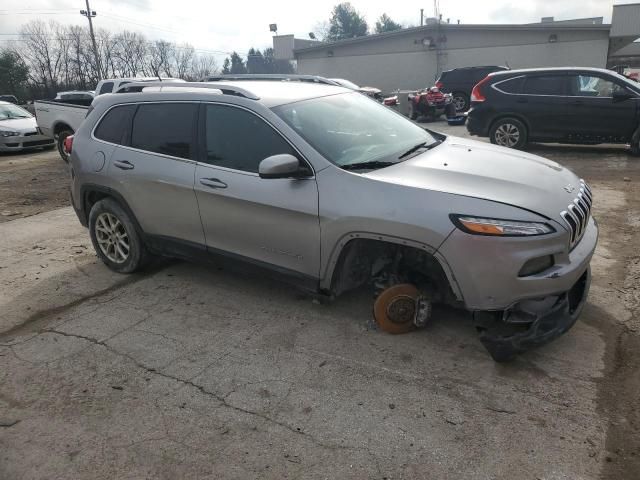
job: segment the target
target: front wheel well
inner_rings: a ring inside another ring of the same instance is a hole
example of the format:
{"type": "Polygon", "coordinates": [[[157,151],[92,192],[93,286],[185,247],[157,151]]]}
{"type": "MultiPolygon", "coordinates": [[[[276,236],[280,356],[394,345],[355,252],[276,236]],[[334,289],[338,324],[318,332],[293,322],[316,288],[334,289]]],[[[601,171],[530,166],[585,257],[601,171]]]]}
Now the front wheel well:
{"type": "Polygon", "coordinates": [[[331,293],[336,296],[364,285],[371,285],[376,291],[398,283],[410,283],[415,285],[423,292],[428,293],[433,302],[455,304],[457,300],[444,270],[437,258],[429,251],[413,246],[395,243],[383,240],[367,239],[360,238],[351,240],[343,247],[333,272],[331,284],[331,293]]]}

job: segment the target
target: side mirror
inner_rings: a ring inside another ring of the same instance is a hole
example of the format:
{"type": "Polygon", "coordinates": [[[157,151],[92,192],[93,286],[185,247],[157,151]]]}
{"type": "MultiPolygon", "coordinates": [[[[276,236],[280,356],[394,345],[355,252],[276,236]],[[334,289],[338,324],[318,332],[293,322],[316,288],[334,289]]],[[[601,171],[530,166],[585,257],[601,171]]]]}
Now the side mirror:
{"type": "Polygon", "coordinates": [[[266,158],[260,162],[258,171],[261,178],[269,179],[282,178],[298,178],[308,176],[308,174],[302,170],[298,158],[290,154],[278,154],[266,158]]]}
{"type": "Polygon", "coordinates": [[[633,98],[633,95],[629,92],[625,90],[620,89],[613,92],[612,97],[614,103],[624,101],[633,98]]]}

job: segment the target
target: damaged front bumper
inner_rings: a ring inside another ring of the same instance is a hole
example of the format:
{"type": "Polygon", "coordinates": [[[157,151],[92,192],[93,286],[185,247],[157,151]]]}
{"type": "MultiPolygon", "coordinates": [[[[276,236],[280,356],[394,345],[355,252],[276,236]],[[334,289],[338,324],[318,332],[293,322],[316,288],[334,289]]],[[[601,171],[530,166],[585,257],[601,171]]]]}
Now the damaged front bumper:
{"type": "Polygon", "coordinates": [[[547,296],[541,299],[521,301],[509,309],[500,312],[484,311],[474,312],[474,323],[480,334],[480,340],[491,355],[497,362],[509,360],[516,355],[548,342],[567,332],[576,322],[586,302],[591,280],[590,268],[588,267],[571,289],[561,294],[547,296]]]}

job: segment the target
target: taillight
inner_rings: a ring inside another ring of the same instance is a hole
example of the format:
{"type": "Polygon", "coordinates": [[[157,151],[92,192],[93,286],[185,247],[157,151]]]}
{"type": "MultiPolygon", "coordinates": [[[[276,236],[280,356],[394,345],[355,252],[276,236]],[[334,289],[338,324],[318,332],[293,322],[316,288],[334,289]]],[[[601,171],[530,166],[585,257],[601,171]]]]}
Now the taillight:
{"type": "Polygon", "coordinates": [[[64,150],[67,154],[71,154],[74,137],[74,135],[70,135],[65,138],[65,139],[63,143],[64,150]]]}
{"type": "Polygon", "coordinates": [[[487,76],[477,84],[473,87],[470,98],[471,102],[483,102],[487,99],[486,98],[483,94],[481,89],[482,85],[489,81],[490,77],[491,76],[487,76]]]}
{"type": "Polygon", "coordinates": [[[444,85],[441,81],[437,81],[435,84],[435,86],[439,89],[441,89],[444,85]]]}

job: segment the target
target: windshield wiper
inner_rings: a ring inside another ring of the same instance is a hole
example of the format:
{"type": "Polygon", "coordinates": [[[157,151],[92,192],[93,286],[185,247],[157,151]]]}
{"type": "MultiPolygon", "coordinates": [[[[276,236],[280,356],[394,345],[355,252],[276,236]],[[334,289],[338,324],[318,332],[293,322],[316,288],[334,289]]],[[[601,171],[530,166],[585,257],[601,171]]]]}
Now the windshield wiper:
{"type": "Polygon", "coordinates": [[[345,165],[341,166],[342,169],[347,170],[356,170],[375,169],[387,167],[395,164],[399,162],[377,161],[371,161],[367,162],[363,162],[345,165]]]}
{"type": "Polygon", "coordinates": [[[416,152],[421,149],[430,149],[435,147],[442,143],[442,141],[441,140],[437,140],[433,142],[428,144],[426,143],[428,142],[423,142],[418,144],[411,148],[406,151],[397,158],[402,159],[416,152]]]}

